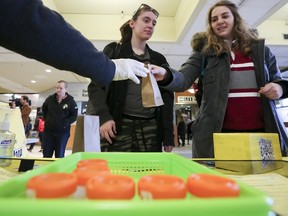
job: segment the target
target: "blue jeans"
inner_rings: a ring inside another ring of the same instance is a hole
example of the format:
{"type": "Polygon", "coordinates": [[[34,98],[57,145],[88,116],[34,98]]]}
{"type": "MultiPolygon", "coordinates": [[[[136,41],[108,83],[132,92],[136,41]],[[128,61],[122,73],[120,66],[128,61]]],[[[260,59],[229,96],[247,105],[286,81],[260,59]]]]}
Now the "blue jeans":
{"type": "Polygon", "coordinates": [[[70,128],[67,130],[58,132],[54,132],[49,130],[44,130],[42,139],[43,143],[43,157],[46,158],[52,158],[53,156],[54,151],[55,153],[55,158],[63,158],[65,155],[65,151],[68,139],[69,139],[70,135],[70,128]]]}

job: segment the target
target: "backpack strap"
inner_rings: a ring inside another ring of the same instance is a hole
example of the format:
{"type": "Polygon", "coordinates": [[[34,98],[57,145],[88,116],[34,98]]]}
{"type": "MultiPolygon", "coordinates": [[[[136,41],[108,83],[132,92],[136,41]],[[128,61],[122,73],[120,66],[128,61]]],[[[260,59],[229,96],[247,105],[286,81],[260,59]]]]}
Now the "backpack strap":
{"type": "Polygon", "coordinates": [[[204,74],[207,63],[207,59],[203,54],[202,56],[201,71],[200,75],[203,76],[204,74]]]}
{"type": "Polygon", "coordinates": [[[121,49],[121,43],[119,42],[113,42],[113,44],[111,47],[110,45],[104,48],[104,51],[106,55],[109,59],[115,59],[119,58],[120,51],[121,49]]]}
{"type": "Polygon", "coordinates": [[[205,68],[207,64],[207,58],[203,55],[202,54],[202,58],[201,69],[200,76],[198,78],[198,82],[197,84],[198,90],[195,95],[196,99],[196,101],[199,107],[200,107],[202,98],[203,90],[203,88],[202,79],[205,72],[205,68]]]}
{"type": "Polygon", "coordinates": [[[202,93],[202,79],[204,75],[205,71],[206,63],[207,65],[207,60],[203,54],[202,57],[201,70],[200,75],[198,79],[198,85],[197,83],[198,87],[198,91],[199,91],[199,87],[201,88],[200,90],[202,93]]]}
{"type": "Polygon", "coordinates": [[[121,43],[119,42],[117,42],[114,52],[114,59],[120,58],[119,57],[119,56],[121,48],[121,43]]]}

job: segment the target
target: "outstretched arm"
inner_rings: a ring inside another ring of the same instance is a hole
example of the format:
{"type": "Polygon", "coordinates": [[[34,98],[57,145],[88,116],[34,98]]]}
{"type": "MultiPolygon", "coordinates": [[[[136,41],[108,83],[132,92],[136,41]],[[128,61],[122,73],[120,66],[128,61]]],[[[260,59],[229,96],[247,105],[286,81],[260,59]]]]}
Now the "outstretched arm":
{"type": "Polygon", "coordinates": [[[104,85],[110,83],[113,79],[118,80],[129,79],[138,82],[133,70],[126,71],[127,67],[130,68],[136,65],[140,65],[140,69],[137,69],[138,75],[145,76],[148,71],[137,62],[126,62],[114,63],[107,58],[103,53],[97,50],[91,42],[64,20],[62,16],[55,12],[44,6],[41,0],[0,0],[0,45],[4,47],[27,57],[32,58],[61,70],[71,71],[83,76],[88,77],[104,85]]]}

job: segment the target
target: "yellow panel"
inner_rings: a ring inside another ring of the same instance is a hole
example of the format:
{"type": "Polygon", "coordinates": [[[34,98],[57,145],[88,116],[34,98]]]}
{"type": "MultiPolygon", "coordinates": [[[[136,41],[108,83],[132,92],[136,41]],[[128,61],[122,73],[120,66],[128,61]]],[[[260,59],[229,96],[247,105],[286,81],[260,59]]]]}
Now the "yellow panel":
{"type": "Polygon", "coordinates": [[[226,162],[216,161],[216,165],[217,167],[236,171],[244,173],[260,173],[267,172],[272,170],[277,169],[282,167],[282,164],[274,160],[282,160],[282,158],[279,141],[278,134],[274,133],[213,133],[214,143],[214,151],[216,160],[235,160],[230,162],[224,161],[226,162]]]}

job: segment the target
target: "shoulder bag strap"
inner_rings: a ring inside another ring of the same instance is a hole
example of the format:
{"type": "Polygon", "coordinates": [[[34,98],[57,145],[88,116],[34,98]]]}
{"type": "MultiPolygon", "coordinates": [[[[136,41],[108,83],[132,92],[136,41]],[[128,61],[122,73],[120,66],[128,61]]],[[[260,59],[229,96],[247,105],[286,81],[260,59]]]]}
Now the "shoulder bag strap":
{"type": "Polygon", "coordinates": [[[114,59],[120,58],[119,57],[119,56],[121,48],[121,43],[119,42],[117,42],[114,53],[114,59]]]}

